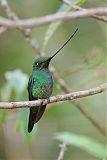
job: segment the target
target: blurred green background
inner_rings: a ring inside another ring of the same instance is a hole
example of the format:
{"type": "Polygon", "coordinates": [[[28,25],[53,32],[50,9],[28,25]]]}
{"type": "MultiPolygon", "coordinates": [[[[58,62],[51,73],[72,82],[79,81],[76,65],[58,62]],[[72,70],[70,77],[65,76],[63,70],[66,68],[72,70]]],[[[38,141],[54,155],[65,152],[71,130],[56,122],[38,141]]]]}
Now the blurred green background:
{"type": "MultiPolygon", "coordinates": [[[[54,137],[57,132],[65,132],[73,133],[76,135],[82,135],[88,138],[89,137],[96,140],[101,146],[105,146],[105,138],[72,104],[67,101],[48,105],[47,110],[31,135],[27,134],[28,113],[28,109],[21,109],[5,111],[0,109],[0,160],[52,160],[57,159],[60,150],[59,145],[61,142],[55,139],[54,137]]],[[[91,18],[82,18],[84,19],[68,20],[61,23],[61,24],[52,35],[44,49],[46,56],[52,55],[69,37],[74,31],[78,27],[79,30],[72,40],[51,63],[60,73],[62,77],[70,88],[74,91],[82,90],[97,86],[105,82],[107,78],[107,73],[105,68],[107,67],[106,61],[107,43],[107,28],[105,23],[91,18]]],[[[27,100],[27,85],[28,77],[32,70],[32,65],[36,57],[35,52],[27,42],[25,38],[19,30],[16,29],[8,31],[0,35],[0,101],[14,101],[27,100]]],[[[13,10],[19,17],[23,19],[42,16],[54,13],[58,11],[62,4],[61,1],[55,0],[54,1],[50,0],[22,0],[9,0],[8,2],[13,10]]],[[[106,93],[80,99],[83,105],[84,104],[86,110],[90,112],[102,125],[106,127],[106,98],[105,100],[106,93]]],[[[104,159],[99,156],[92,153],[90,154],[88,149],[81,149],[81,147],[77,147],[72,145],[68,145],[64,158],[66,160],[91,160],[104,159]]],[[[37,39],[41,49],[43,48],[44,40],[46,36],[46,32],[49,26],[50,25],[43,25],[45,26],[34,27],[31,34],[37,39]]],[[[85,0],[87,1],[81,6],[90,8],[103,6],[107,6],[107,1],[103,0],[85,0]]],[[[62,94],[63,92],[55,80],[54,81],[54,90],[53,95],[62,94]]],[[[4,9],[0,5],[0,16],[6,16],[4,9]]]]}

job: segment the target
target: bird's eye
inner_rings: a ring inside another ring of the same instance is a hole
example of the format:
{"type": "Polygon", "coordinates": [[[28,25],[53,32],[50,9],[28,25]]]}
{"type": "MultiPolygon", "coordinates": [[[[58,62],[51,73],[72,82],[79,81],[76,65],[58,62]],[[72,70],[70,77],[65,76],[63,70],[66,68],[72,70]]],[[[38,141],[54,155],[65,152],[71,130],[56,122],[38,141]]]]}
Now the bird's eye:
{"type": "Polygon", "coordinates": [[[37,62],[36,64],[37,68],[39,66],[41,66],[41,62],[37,62]]]}
{"type": "Polygon", "coordinates": [[[37,61],[36,65],[38,66],[39,64],[37,61]]]}

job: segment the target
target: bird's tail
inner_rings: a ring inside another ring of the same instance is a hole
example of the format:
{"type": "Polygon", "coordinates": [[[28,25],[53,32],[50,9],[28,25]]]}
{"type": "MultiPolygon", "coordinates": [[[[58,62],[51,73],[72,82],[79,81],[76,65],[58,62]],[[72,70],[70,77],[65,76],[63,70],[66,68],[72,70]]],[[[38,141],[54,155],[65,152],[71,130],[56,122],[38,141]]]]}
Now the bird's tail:
{"type": "Polygon", "coordinates": [[[47,105],[45,105],[35,108],[30,108],[30,112],[28,126],[28,132],[30,133],[32,131],[34,124],[38,122],[42,116],[45,110],[46,106],[47,105]]]}

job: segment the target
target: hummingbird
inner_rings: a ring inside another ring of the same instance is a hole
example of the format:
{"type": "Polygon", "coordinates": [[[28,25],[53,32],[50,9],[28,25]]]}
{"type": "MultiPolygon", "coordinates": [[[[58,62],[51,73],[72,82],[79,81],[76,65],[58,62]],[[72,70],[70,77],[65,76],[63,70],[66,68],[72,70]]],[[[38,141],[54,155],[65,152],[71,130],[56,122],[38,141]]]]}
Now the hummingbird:
{"type": "MultiPolygon", "coordinates": [[[[49,70],[49,66],[50,62],[64,47],[71,39],[75,34],[77,32],[78,28],[75,31],[65,43],[50,57],[39,57],[38,60],[37,58],[33,64],[33,70],[28,82],[28,91],[29,101],[33,101],[33,100],[49,98],[51,96],[53,89],[53,81],[51,73],[49,70]]],[[[32,131],[34,124],[38,122],[42,116],[46,108],[46,105],[41,105],[43,106],[35,107],[31,107],[30,110],[28,126],[28,132],[30,133],[32,131]]]]}

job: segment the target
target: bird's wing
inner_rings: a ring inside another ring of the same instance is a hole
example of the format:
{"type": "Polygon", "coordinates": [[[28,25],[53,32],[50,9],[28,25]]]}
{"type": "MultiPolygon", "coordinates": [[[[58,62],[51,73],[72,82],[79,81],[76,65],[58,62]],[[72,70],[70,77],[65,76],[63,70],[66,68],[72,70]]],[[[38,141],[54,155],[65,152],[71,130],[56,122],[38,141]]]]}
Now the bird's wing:
{"type": "MultiPolygon", "coordinates": [[[[34,107],[36,108],[31,107],[30,110],[29,118],[28,127],[28,132],[31,132],[33,128],[35,122],[36,123],[39,121],[43,114],[45,110],[46,106],[45,104],[44,106],[36,107],[38,108],[34,107]]],[[[32,74],[29,79],[28,86],[27,90],[28,88],[29,100],[32,101],[30,100],[35,100],[37,99],[33,97],[32,93],[34,82],[32,74]]]]}
{"type": "Polygon", "coordinates": [[[33,77],[32,75],[31,75],[28,82],[28,87],[27,88],[29,96],[29,100],[33,100],[32,91],[34,82],[33,77]]]}

